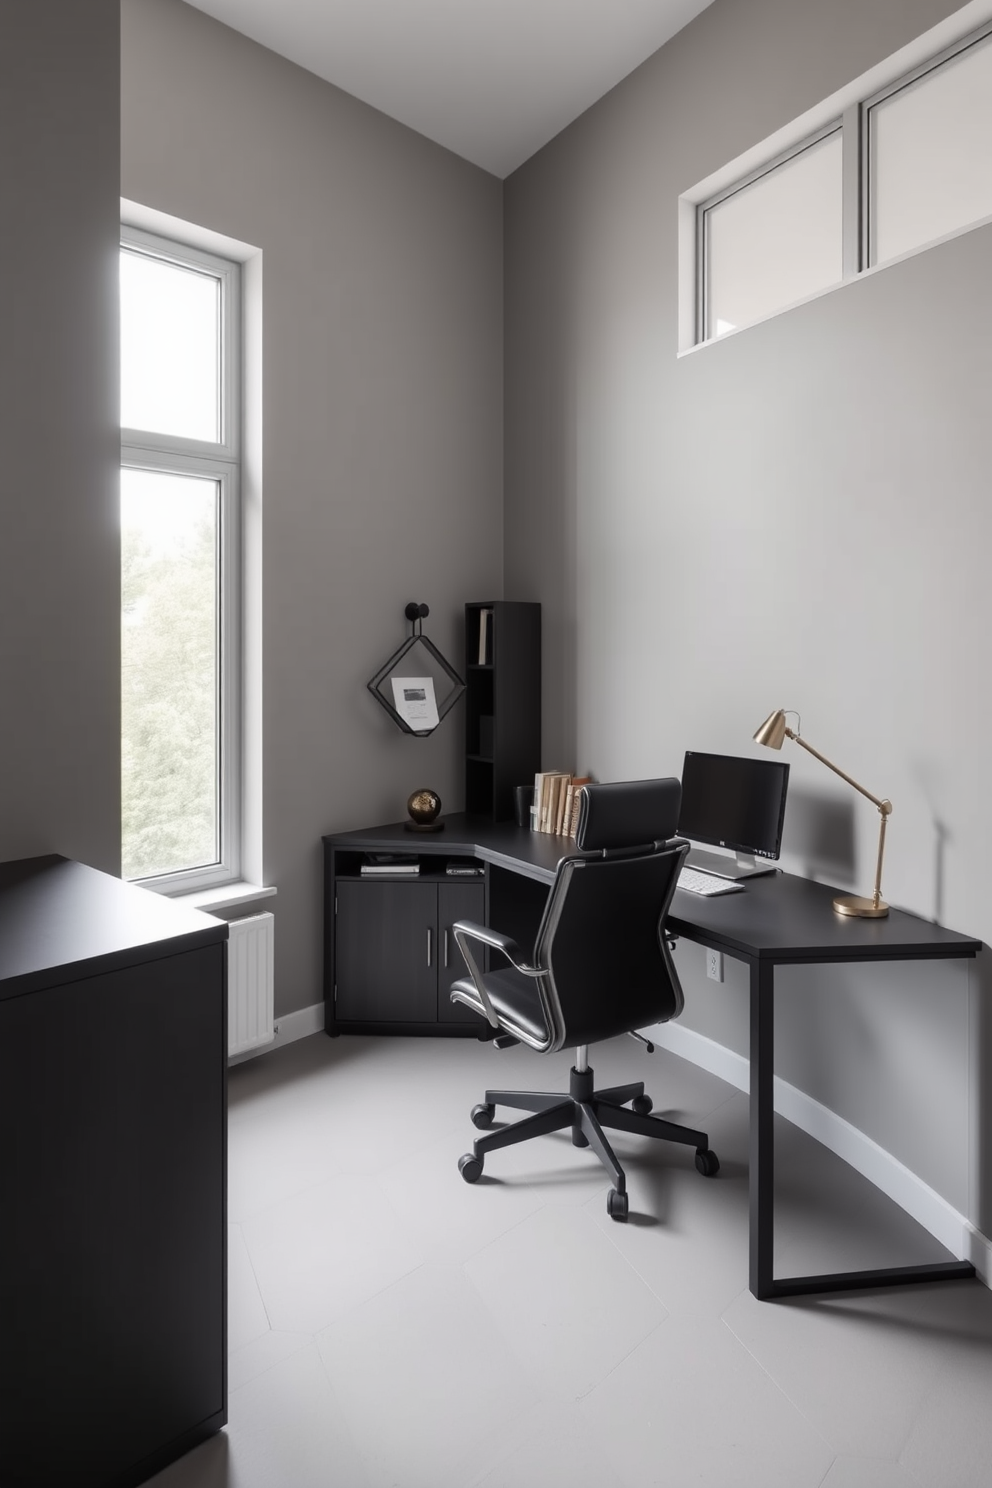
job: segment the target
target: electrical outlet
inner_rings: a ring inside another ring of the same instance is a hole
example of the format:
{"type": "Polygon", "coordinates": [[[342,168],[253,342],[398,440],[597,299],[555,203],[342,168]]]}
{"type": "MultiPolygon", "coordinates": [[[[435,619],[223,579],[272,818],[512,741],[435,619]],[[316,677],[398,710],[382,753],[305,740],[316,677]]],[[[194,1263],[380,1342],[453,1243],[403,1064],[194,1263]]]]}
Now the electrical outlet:
{"type": "Polygon", "coordinates": [[[723,982],[723,953],[713,949],[706,949],[706,969],[707,977],[718,982],[723,982]]]}

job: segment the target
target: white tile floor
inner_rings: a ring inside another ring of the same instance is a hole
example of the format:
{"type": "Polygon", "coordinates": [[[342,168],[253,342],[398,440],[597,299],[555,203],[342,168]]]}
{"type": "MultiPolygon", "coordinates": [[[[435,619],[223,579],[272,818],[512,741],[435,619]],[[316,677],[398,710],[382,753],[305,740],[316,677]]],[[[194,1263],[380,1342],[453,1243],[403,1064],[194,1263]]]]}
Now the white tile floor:
{"type": "MultiPolygon", "coordinates": [[[[747,1290],[747,1107],[742,1094],[663,1050],[652,1056],[626,1038],[590,1051],[601,1085],[643,1078],[659,1112],[707,1130],[723,1169],[713,1181],[696,1174],[690,1149],[614,1134],[631,1195],[630,1221],[616,1225],[604,1212],[609,1181],[594,1156],[559,1134],[490,1155],[481,1182],[466,1186],[455,1165],[476,1134],[467,1115],[486,1087],[566,1089],[569,1059],[463,1041],[315,1037],[232,1069],[230,1081],[230,1423],[224,1431],[150,1481],[160,1488],[750,1488],[988,1488],[992,1474],[992,1293],[973,1281],[762,1305],[747,1290]]],[[[779,1271],[939,1258],[939,1247],[901,1212],[812,1140],[780,1122],[779,1271]]]]}

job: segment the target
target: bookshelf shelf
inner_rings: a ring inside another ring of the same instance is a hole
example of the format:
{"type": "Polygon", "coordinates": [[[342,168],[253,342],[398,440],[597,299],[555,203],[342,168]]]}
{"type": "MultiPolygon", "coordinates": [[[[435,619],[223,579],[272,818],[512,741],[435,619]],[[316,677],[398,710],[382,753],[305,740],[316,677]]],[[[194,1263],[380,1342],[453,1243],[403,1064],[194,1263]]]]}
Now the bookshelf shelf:
{"type": "Polygon", "coordinates": [[[490,601],[465,605],[466,669],[467,676],[465,762],[466,773],[465,812],[494,821],[513,820],[513,788],[518,785],[531,785],[541,762],[541,605],[531,601],[490,601]]]}

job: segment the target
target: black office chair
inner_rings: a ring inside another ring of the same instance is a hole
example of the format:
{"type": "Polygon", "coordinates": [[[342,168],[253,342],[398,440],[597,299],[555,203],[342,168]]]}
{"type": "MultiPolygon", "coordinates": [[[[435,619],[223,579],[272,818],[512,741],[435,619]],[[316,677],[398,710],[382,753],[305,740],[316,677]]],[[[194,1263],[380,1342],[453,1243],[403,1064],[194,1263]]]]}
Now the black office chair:
{"type": "Polygon", "coordinates": [[[684,1000],[663,925],[689,843],[675,836],[682,790],[677,779],[585,786],[576,840],[578,852],[560,860],[529,963],[511,937],[465,920],[452,928],[471,975],[452,984],[451,998],[484,1015],[496,1032],[497,1046],[521,1042],[541,1053],[555,1053],[568,1043],[577,1046],[568,1094],[489,1090],[470,1114],[477,1129],[490,1128],[497,1104],[536,1113],[476,1140],[473,1152],[459,1159],[460,1174],[470,1184],[480,1177],[486,1153],[571,1126],[573,1146],[592,1146],[615,1182],[607,1197],[607,1212],[617,1221],[626,1221],[628,1210],[625,1175],[603,1132],[604,1127],[691,1145],[696,1148],[696,1167],[707,1177],[718,1173],[719,1163],[704,1134],[648,1114],[653,1106],[641,1082],[595,1091],[587,1045],[679,1016],[684,1000]],[[473,955],[473,942],[503,953],[511,967],[483,973],[473,955]]]}

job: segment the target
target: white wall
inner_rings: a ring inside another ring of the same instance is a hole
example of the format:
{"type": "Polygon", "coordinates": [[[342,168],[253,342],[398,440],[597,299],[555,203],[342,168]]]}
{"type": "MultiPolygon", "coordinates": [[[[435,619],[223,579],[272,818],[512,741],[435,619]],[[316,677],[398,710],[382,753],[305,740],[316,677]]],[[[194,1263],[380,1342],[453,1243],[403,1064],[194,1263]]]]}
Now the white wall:
{"type": "Polygon", "coordinates": [[[120,570],[118,497],[119,425],[117,308],[119,7],[117,1],[5,0],[0,10],[0,443],[0,861],[55,851],[115,873],[120,866],[120,744],[119,699],[120,570]]]}
{"type": "Polygon", "coordinates": [[[177,0],[124,0],[122,11],[122,196],[224,234],[260,249],[262,289],[261,368],[261,595],[259,644],[262,694],[261,869],[266,883],[276,884],[276,1015],[310,1005],[320,998],[321,834],[402,818],[411,790],[426,784],[440,791],[446,810],[462,808],[462,706],[426,741],[402,735],[364,686],[408,632],[403,606],[412,599],[430,604],[426,633],[461,667],[462,605],[502,591],[502,336],[501,185],[496,179],[177,0]]]}
{"type": "MultiPolygon", "coordinates": [[[[506,594],[545,602],[546,758],[608,780],[679,772],[686,747],[761,756],[750,735],[775,706],[799,708],[808,739],[893,805],[884,888],[891,902],[992,940],[987,843],[992,839],[992,800],[985,786],[990,709],[983,690],[992,610],[987,425],[992,311],[987,281],[992,229],[981,229],[714,345],[677,360],[677,196],[948,14],[947,1],[720,0],[506,183],[506,594]]],[[[779,1073],[868,1133],[989,1233],[992,1226],[992,1156],[988,1149],[989,1024],[981,966],[782,973],[779,983],[779,1073]]],[[[872,883],[878,814],[804,753],[786,744],[793,773],[784,865],[865,892],[872,883]]],[[[704,980],[702,952],[683,947],[688,1025],[746,1052],[746,980],[735,967],[722,988],[704,980]]]]}

